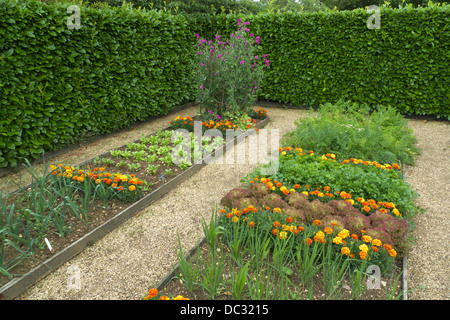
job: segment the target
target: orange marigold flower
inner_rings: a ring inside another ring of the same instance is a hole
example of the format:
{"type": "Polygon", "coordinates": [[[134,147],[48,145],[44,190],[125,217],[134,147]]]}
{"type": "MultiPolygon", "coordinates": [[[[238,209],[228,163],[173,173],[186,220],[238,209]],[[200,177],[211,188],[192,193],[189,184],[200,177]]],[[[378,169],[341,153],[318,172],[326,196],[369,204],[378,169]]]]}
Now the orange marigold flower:
{"type": "Polygon", "coordinates": [[[321,225],[321,221],[316,219],[315,221],[314,219],[314,224],[318,226],[321,225]]]}
{"type": "Polygon", "coordinates": [[[365,259],[367,255],[367,251],[361,251],[360,250],[359,255],[362,261],[363,260],[365,259]]]}
{"type": "Polygon", "coordinates": [[[278,230],[277,229],[273,229],[272,232],[273,235],[276,236],[278,232],[278,230]]]}
{"type": "Polygon", "coordinates": [[[273,212],[279,213],[283,213],[282,212],[281,208],[275,208],[274,207],[273,212]]]}
{"type": "Polygon", "coordinates": [[[249,222],[249,227],[254,227],[255,223],[252,221],[249,222]]]}
{"type": "Polygon", "coordinates": [[[228,218],[232,218],[233,217],[233,213],[231,212],[230,212],[225,216],[228,218]]]}
{"type": "Polygon", "coordinates": [[[373,246],[371,247],[372,251],[377,252],[379,251],[377,247],[375,246],[373,246]]]}
{"type": "Polygon", "coordinates": [[[328,192],[332,189],[328,186],[325,186],[324,189],[324,191],[328,192]]]}
{"type": "Polygon", "coordinates": [[[298,230],[303,231],[306,229],[302,226],[300,226],[299,225],[298,230]]]}
{"type": "Polygon", "coordinates": [[[370,207],[366,206],[364,206],[362,210],[366,212],[368,212],[372,209],[370,207]]]}
{"type": "Polygon", "coordinates": [[[333,233],[333,229],[329,227],[326,227],[324,230],[324,232],[328,234],[332,234],[333,233]]]}
{"type": "Polygon", "coordinates": [[[396,250],[392,249],[388,250],[388,252],[392,257],[396,257],[397,253],[396,250]]]}
{"type": "Polygon", "coordinates": [[[341,249],[341,253],[345,255],[349,255],[350,253],[350,249],[347,247],[342,247],[341,249]]]}
{"type": "Polygon", "coordinates": [[[282,183],[278,183],[280,182],[276,183],[276,186],[280,188],[282,185],[282,183]]]}
{"type": "Polygon", "coordinates": [[[118,191],[122,191],[124,189],[123,186],[119,186],[117,189],[118,191]]]}
{"type": "Polygon", "coordinates": [[[392,246],[388,244],[386,244],[385,243],[384,248],[388,251],[392,249],[392,246]]]}
{"type": "Polygon", "coordinates": [[[295,184],[294,187],[295,188],[297,189],[301,187],[300,186],[299,184],[295,184]]]}
{"type": "Polygon", "coordinates": [[[288,223],[292,223],[293,222],[293,218],[291,217],[287,217],[286,220],[288,223]]]}
{"type": "Polygon", "coordinates": [[[373,240],[372,239],[371,237],[367,235],[363,235],[362,238],[362,240],[368,243],[369,243],[373,240]]]}
{"type": "Polygon", "coordinates": [[[128,191],[132,191],[136,190],[136,187],[133,185],[131,185],[128,189],[130,190],[128,191]]]}
{"type": "Polygon", "coordinates": [[[309,238],[305,239],[305,242],[308,246],[312,244],[312,242],[313,242],[311,238],[307,237],[309,238]]]}
{"type": "Polygon", "coordinates": [[[224,209],[220,210],[220,213],[225,213],[226,211],[227,210],[224,209]]]}
{"type": "Polygon", "coordinates": [[[284,190],[282,191],[284,195],[288,195],[289,194],[289,190],[284,190]]]}
{"type": "Polygon", "coordinates": [[[151,288],[148,292],[148,296],[151,298],[155,297],[158,293],[158,290],[154,288],[152,290],[151,288]]]}
{"type": "Polygon", "coordinates": [[[352,239],[358,240],[359,237],[357,236],[359,235],[353,234],[351,236],[352,239]]]}
{"type": "Polygon", "coordinates": [[[281,226],[280,222],[276,221],[274,221],[273,224],[274,227],[280,227],[281,226]]]}

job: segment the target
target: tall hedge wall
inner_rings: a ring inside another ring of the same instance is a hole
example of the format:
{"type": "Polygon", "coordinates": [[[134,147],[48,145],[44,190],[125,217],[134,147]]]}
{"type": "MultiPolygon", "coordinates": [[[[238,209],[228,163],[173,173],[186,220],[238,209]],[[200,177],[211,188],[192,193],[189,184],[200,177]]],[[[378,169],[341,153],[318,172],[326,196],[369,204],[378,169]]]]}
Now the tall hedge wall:
{"type": "Polygon", "coordinates": [[[437,6],[415,9],[381,9],[381,29],[368,29],[366,22],[371,14],[362,9],[351,11],[334,11],[314,13],[271,13],[256,15],[199,15],[193,18],[153,11],[145,12],[122,8],[92,8],[81,6],[81,29],[68,29],[67,24],[69,3],[46,4],[32,0],[0,0],[0,167],[15,166],[18,158],[37,158],[44,151],[54,150],[90,135],[112,132],[150,116],[167,114],[175,105],[192,100],[194,96],[193,82],[196,33],[211,39],[217,32],[225,38],[238,28],[235,23],[238,17],[250,22],[249,29],[261,38],[260,52],[268,54],[271,67],[266,73],[259,99],[299,105],[313,106],[342,99],[372,105],[392,105],[404,114],[432,115],[450,119],[450,70],[449,65],[450,47],[449,6],[437,6]]]}
{"type": "Polygon", "coordinates": [[[255,16],[238,16],[224,15],[200,19],[195,24],[196,31],[211,37],[217,32],[226,35],[236,28],[237,17],[250,21],[249,29],[261,37],[262,52],[267,53],[271,66],[266,75],[260,98],[266,100],[297,105],[316,106],[326,102],[334,102],[343,99],[373,106],[379,105],[391,105],[403,114],[431,115],[450,119],[450,6],[434,6],[418,9],[404,8],[400,9],[380,8],[380,28],[368,29],[367,19],[376,12],[368,13],[363,9],[351,11],[335,11],[312,13],[274,13],[255,16]]]}
{"type": "Polygon", "coordinates": [[[124,8],[90,8],[80,5],[80,29],[69,29],[66,22],[75,12],[66,12],[70,3],[60,3],[49,5],[33,0],[0,0],[0,167],[15,166],[18,159],[25,157],[30,159],[38,157],[44,150],[54,150],[79,140],[87,136],[112,132],[148,117],[166,114],[175,106],[192,99],[192,69],[190,56],[192,39],[184,18],[154,11],[139,12],[124,8]]]}

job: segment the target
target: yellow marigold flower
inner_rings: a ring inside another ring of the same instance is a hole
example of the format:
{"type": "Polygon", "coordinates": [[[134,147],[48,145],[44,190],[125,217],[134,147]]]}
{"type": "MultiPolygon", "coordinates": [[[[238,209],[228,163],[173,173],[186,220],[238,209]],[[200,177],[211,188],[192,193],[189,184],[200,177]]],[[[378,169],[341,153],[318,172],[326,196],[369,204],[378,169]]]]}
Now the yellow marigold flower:
{"type": "Polygon", "coordinates": [[[121,174],[120,179],[122,182],[125,182],[129,179],[128,178],[126,175],[122,175],[121,174]]]}
{"type": "Polygon", "coordinates": [[[240,219],[236,216],[233,216],[232,221],[234,223],[238,222],[239,220],[240,219]]]}
{"type": "Polygon", "coordinates": [[[136,190],[136,187],[133,185],[132,185],[128,188],[131,192],[132,191],[136,190]]]}
{"type": "Polygon", "coordinates": [[[397,216],[401,215],[398,209],[396,208],[395,208],[391,211],[397,216]]]}
{"type": "Polygon", "coordinates": [[[347,229],[343,229],[338,233],[338,237],[342,238],[343,239],[347,238],[350,234],[348,230],[347,229]]]}
{"type": "Polygon", "coordinates": [[[190,300],[187,298],[185,298],[181,295],[179,295],[174,298],[172,299],[175,300],[190,300]]]}
{"type": "Polygon", "coordinates": [[[279,236],[280,240],[281,238],[282,240],[287,238],[287,232],[283,231],[284,232],[280,232],[279,236]]]}
{"type": "Polygon", "coordinates": [[[164,295],[165,296],[162,296],[158,299],[161,300],[170,300],[170,298],[169,297],[164,295]]]}
{"type": "Polygon", "coordinates": [[[368,250],[368,246],[364,244],[363,244],[359,246],[359,248],[362,252],[363,251],[367,252],[368,250]]]}
{"type": "Polygon", "coordinates": [[[290,189],[289,192],[291,193],[295,193],[296,192],[295,189],[290,189]]]}
{"type": "Polygon", "coordinates": [[[283,213],[282,212],[281,208],[275,208],[274,207],[273,212],[279,213],[283,213]]]}
{"type": "Polygon", "coordinates": [[[281,190],[282,192],[288,189],[284,186],[281,186],[280,188],[280,192],[281,190]]]}
{"type": "Polygon", "coordinates": [[[381,242],[379,239],[374,239],[373,241],[372,239],[372,244],[376,246],[381,246],[382,243],[381,242]]]}
{"type": "Polygon", "coordinates": [[[341,238],[337,236],[338,237],[333,238],[333,243],[337,244],[341,244],[342,242],[342,238],[341,238]]]}
{"type": "Polygon", "coordinates": [[[371,237],[367,235],[363,235],[362,238],[362,240],[368,243],[369,243],[373,240],[372,239],[371,237]]]}
{"type": "Polygon", "coordinates": [[[345,255],[348,255],[350,253],[350,249],[347,247],[342,247],[341,249],[341,253],[345,255]]]}

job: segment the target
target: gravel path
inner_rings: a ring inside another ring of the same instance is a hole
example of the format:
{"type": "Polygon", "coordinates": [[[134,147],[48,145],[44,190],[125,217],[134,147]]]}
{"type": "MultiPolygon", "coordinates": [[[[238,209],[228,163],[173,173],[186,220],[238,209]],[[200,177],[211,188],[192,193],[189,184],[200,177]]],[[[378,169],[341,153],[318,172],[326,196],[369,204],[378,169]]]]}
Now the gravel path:
{"type": "Polygon", "coordinates": [[[450,300],[450,269],[449,265],[450,235],[448,231],[450,227],[450,222],[447,215],[450,207],[450,189],[449,185],[450,179],[450,127],[448,123],[436,122],[428,122],[415,120],[408,122],[418,140],[418,144],[422,154],[417,160],[415,165],[406,167],[405,171],[406,179],[421,196],[415,201],[421,208],[426,209],[425,213],[414,218],[416,228],[412,234],[416,241],[408,259],[407,279],[408,283],[408,289],[417,288],[422,285],[424,289],[416,289],[408,294],[408,299],[415,300],[423,299],[430,300],[450,300]]]}
{"type": "MultiPolygon", "coordinates": [[[[185,250],[190,250],[203,235],[201,225],[202,218],[209,222],[212,209],[230,189],[239,185],[241,178],[254,169],[256,165],[249,165],[247,159],[244,164],[229,164],[217,163],[208,165],[131,219],[62,266],[23,294],[19,299],[69,299],[92,300],[98,299],[127,300],[142,299],[150,288],[163,279],[177,261],[178,235],[185,250]],[[68,290],[67,282],[70,276],[68,269],[71,265],[80,269],[80,290],[73,289],[68,290]]],[[[406,171],[407,179],[422,196],[418,201],[420,205],[427,209],[426,214],[416,218],[417,228],[414,235],[419,239],[409,259],[408,280],[408,289],[422,284],[427,288],[408,294],[411,299],[449,299],[448,265],[448,221],[444,219],[445,210],[448,205],[448,153],[450,132],[448,124],[411,120],[410,124],[419,140],[419,145],[423,150],[423,155],[419,158],[415,167],[408,167],[406,171]]],[[[169,120],[173,118],[173,114],[145,125],[135,130],[110,138],[99,146],[89,146],[78,152],[84,155],[98,154],[138,138],[144,133],[148,134],[166,126],[169,120]]],[[[271,121],[264,129],[279,129],[279,137],[295,128],[294,119],[308,115],[306,110],[274,108],[267,108],[271,121]]],[[[196,108],[190,108],[180,113],[184,115],[195,116],[196,108]]],[[[255,147],[246,145],[249,149],[246,154],[256,152],[255,147]]],[[[84,160],[78,156],[78,160],[71,162],[76,163],[84,160]]],[[[75,153],[71,159],[77,159],[75,153]]],[[[60,157],[61,162],[66,157],[60,157]]]]}

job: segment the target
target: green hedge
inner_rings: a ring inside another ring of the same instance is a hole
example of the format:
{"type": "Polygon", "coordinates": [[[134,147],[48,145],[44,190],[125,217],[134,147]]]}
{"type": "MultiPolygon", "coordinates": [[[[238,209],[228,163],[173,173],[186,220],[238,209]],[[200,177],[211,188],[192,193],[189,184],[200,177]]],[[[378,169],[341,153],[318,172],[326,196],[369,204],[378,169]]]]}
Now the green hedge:
{"type": "Polygon", "coordinates": [[[326,102],[334,103],[341,99],[369,105],[374,108],[378,105],[390,105],[403,114],[431,115],[440,118],[450,118],[450,47],[450,6],[434,6],[416,9],[410,8],[393,9],[381,7],[380,20],[380,29],[368,29],[367,20],[374,12],[368,13],[363,9],[351,11],[334,11],[311,13],[273,13],[250,16],[219,15],[211,17],[198,17],[195,26],[197,33],[211,37],[217,32],[227,35],[236,27],[235,23],[238,17],[250,21],[249,29],[261,37],[262,51],[267,54],[272,68],[266,75],[260,99],[296,105],[317,106],[326,102]]]}
{"type": "Polygon", "coordinates": [[[191,85],[193,75],[191,50],[192,38],[185,18],[154,11],[140,12],[124,8],[90,8],[76,3],[81,9],[81,29],[68,29],[67,20],[74,13],[67,13],[68,3],[49,5],[33,0],[20,1],[14,0],[0,0],[0,167],[15,166],[20,158],[37,158],[44,151],[55,150],[89,136],[112,132],[149,117],[166,114],[176,105],[192,100],[193,92],[191,85]]]}
{"type": "Polygon", "coordinates": [[[311,13],[269,13],[257,15],[227,14],[186,16],[153,11],[136,11],[129,7],[97,8],[81,6],[81,29],[68,29],[67,24],[69,3],[44,4],[35,0],[0,0],[0,167],[13,167],[22,158],[38,158],[44,151],[51,151],[93,135],[112,132],[149,117],[166,114],[176,105],[192,100],[195,95],[193,65],[195,54],[196,33],[209,39],[220,33],[224,39],[237,29],[236,22],[238,17],[250,22],[250,31],[261,37],[261,53],[267,53],[271,67],[265,75],[259,99],[296,105],[317,106],[324,103],[345,100],[372,106],[389,104],[403,114],[432,115],[441,118],[450,118],[449,17],[449,6],[433,6],[425,8],[381,9],[381,29],[369,29],[365,23],[371,14],[362,9],[351,11],[335,11],[311,13]]]}

